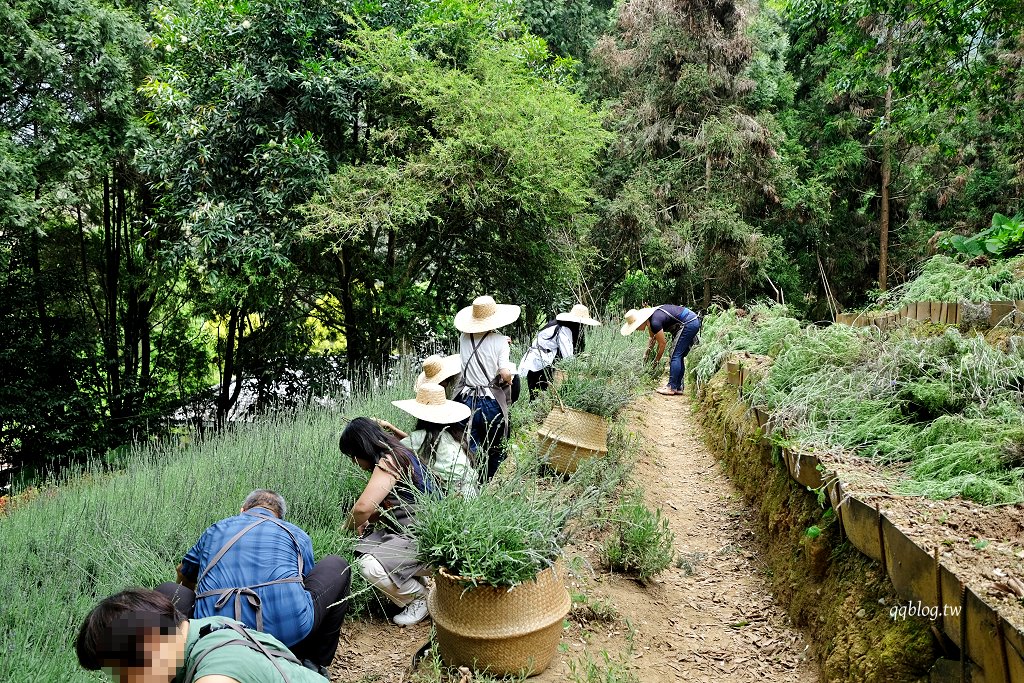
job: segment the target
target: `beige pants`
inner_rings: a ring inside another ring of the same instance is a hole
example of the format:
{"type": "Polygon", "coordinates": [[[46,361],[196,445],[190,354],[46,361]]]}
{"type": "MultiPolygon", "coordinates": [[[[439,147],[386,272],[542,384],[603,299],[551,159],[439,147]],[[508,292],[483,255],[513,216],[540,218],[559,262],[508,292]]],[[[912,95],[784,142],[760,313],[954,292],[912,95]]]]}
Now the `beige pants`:
{"type": "Polygon", "coordinates": [[[363,554],[358,560],[360,574],[373,586],[382,592],[396,605],[403,608],[418,598],[426,596],[427,590],[424,582],[417,577],[411,578],[400,585],[395,583],[378,560],[372,555],[363,554]]]}

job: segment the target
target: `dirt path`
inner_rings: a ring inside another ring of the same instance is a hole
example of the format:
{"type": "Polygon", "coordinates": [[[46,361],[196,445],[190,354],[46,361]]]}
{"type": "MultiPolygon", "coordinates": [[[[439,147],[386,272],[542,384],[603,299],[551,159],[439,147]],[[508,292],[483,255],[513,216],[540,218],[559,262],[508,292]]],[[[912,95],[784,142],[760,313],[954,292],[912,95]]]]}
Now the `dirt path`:
{"type": "MultiPolygon", "coordinates": [[[[662,508],[676,537],[677,564],[646,586],[600,568],[597,540],[581,542],[567,551],[581,568],[572,587],[576,603],[562,640],[562,651],[548,670],[531,681],[543,683],[573,679],[573,665],[579,673],[588,660],[607,667],[602,653],[607,651],[613,666],[630,668],[642,682],[683,681],[694,683],[765,681],[776,683],[815,683],[818,679],[807,645],[766,590],[756,541],[747,522],[747,510],[711,453],[706,450],[688,398],[653,396],[638,401],[627,416],[645,448],[638,456],[633,479],[645,488],[648,505],[662,508]]],[[[334,681],[398,683],[409,658],[430,632],[426,625],[401,630],[381,620],[354,622],[346,626],[334,671],[334,681]]]]}

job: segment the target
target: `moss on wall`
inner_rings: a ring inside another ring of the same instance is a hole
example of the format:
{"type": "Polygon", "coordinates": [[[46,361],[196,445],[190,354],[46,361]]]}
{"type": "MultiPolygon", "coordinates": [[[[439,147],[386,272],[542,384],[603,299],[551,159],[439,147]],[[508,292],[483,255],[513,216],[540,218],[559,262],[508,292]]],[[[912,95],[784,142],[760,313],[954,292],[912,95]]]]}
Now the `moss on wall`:
{"type": "Polygon", "coordinates": [[[894,622],[888,611],[900,601],[880,567],[843,540],[840,527],[825,498],[793,482],[777,452],[760,437],[756,424],[734,387],[725,382],[722,372],[701,390],[700,404],[706,442],[726,466],[726,470],[756,515],[755,527],[764,545],[771,589],[796,625],[811,635],[823,680],[856,683],[897,683],[927,680],[929,668],[940,655],[927,620],[911,618],[894,622]]]}

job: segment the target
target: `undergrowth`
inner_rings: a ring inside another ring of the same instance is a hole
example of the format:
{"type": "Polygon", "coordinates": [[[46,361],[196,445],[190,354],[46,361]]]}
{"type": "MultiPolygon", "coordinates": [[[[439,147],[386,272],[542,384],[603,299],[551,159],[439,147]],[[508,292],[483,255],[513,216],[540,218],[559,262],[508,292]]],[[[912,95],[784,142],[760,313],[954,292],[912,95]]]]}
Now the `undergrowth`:
{"type": "Polygon", "coordinates": [[[613,514],[613,531],[603,549],[605,561],[610,568],[636,576],[640,581],[646,581],[668,568],[673,562],[675,538],[660,510],[651,511],[644,503],[642,490],[634,489],[623,495],[618,507],[613,514]]]}
{"type": "Polygon", "coordinates": [[[906,469],[896,489],[903,493],[941,499],[960,496],[985,504],[1024,502],[1024,337],[1010,337],[1005,350],[994,347],[978,335],[965,335],[952,326],[928,337],[910,328],[899,328],[885,335],[872,328],[854,328],[842,325],[801,327],[792,319],[789,334],[780,339],[782,309],[741,318],[731,311],[708,316],[704,343],[694,349],[691,372],[705,382],[728,356],[739,350],[757,350],[775,358],[768,369],[746,389],[748,400],[769,410],[773,427],[784,427],[787,440],[818,450],[850,450],[906,469]]]}

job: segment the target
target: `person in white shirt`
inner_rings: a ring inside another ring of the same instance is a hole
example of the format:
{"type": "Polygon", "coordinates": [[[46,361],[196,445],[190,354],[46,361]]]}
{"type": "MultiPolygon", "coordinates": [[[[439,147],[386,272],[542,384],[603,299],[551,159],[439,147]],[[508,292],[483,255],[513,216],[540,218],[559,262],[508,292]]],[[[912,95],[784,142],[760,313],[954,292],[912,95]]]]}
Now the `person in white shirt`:
{"type": "Polygon", "coordinates": [[[478,493],[478,478],[464,434],[467,420],[470,416],[470,410],[465,404],[445,399],[445,389],[437,384],[425,383],[417,387],[415,399],[392,401],[394,405],[417,419],[415,430],[408,434],[387,422],[378,419],[378,423],[401,439],[401,444],[411,449],[429,469],[447,495],[457,494],[467,497],[475,497],[478,493]]]}
{"type": "Polygon", "coordinates": [[[482,455],[486,453],[486,479],[493,477],[504,457],[504,442],[508,432],[508,410],[512,399],[511,390],[516,369],[510,360],[510,346],[508,337],[498,333],[498,329],[517,320],[520,314],[520,306],[498,303],[489,295],[475,298],[472,305],[459,311],[455,318],[455,327],[460,330],[460,354],[462,366],[462,377],[454,399],[466,404],[472,412],[470,427],[470,447],[482,465],[482,455]]]}
{"type": "Polygon", "coordinates": [[[600,322],[590,316],[588,307],[577,303],[568,313],[561,313],[542,327],[519,364],[520,374],[525,373],[526,381],[531,399],[535,398],[538,391],[547,389],[550,385],[552,377],[552,365],[555,361],[565,358],[570,358],[585,349],[584,326],[600,326],[600,322]]]}

